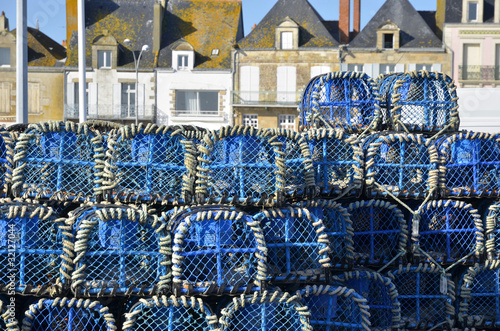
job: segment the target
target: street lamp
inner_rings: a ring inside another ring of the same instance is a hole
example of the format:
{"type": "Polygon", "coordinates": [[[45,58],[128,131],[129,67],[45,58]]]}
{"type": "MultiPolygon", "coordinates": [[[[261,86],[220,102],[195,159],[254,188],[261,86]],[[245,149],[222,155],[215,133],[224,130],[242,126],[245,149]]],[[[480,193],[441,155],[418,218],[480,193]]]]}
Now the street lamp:
{"type": "MultiPolygon", "coordinates": [[[[132,52],[134,59],[136,77],[135,82],[135,89],[136,93],[135,98],[135,107],[136,125],[138,125],[138,121],[139,117],[138,112],[138,70],[142,53],[145,51],[149,51],[150,47],[147,45],[143,45],[140,52],[138,57],[136,59],[136,57],[134,49],[132,52]]],[[[127,46],[131,46],[132,45],[132,41],[128,38],[124,40],[124,44],[127,46]]]]}

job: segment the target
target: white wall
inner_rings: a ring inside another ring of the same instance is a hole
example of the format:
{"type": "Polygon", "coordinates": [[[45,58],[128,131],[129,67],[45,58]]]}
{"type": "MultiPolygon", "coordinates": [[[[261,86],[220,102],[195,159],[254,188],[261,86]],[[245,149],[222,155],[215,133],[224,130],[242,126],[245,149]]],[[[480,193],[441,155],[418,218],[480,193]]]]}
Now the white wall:
{"type": "Polygon", "coordinates": [[[194,125],[210,129],[218,129],[223,126],[231,124],[231,118],[232,114],[231,110],[230,95],[232,88],[232,75],[230,71],[178,71],[157,69],[157,123],[160,125],[176,125],[185,124],[194,125]],[[225,95],[219,94],[219,100],[223,99],[224,113],[220,116],[181,116],[172,116],[171,110],[175,110],[175,105],[172,96],[175,90],[202,90],[225,91],[225,95]]]}
{"type": "Polygon", "coordinates": [[[459,107],[460,125],[460,129],[470,130],[474,131],[496,133],[500,132],[500,88],[458,88],[457,91],[459,107]]]}

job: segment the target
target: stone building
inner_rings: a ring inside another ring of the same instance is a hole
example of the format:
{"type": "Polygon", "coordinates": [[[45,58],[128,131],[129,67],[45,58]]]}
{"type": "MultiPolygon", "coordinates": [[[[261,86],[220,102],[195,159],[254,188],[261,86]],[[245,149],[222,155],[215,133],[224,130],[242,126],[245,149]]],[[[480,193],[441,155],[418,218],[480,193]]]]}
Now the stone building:
{"type": "MultiPolygon", "coordinates": [[[[27,27],[28,53],[28,119],[30,123],[51,120],[61,120],[63,116],[63,101],[64,79],[63,68],[66,55],[66,49],[36,28],[27,27]]],[[[15,123],[16,119],[16,30],[9,31],[8,19],[3,12],[0,16],[0,123],[9,124],[15,123]]]]}
{"type": "Polygon", "coordinates": [[[461,121],[461,128],[477,131],[500,132],[500,108],[498,102],[500,96],[500,0],[438,0],[437,22],[443,32],[443,39],[446,46],[453,55],[453,62],[452,69],[453,77],[458,86],[457,92],[459,99],[459,110],[461,121]]]}

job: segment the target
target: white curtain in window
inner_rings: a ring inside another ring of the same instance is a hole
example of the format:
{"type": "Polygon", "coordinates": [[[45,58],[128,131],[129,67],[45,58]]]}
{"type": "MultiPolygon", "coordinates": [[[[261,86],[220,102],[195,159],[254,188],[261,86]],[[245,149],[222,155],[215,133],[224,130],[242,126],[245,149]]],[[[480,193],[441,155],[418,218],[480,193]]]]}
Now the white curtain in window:
{"type": "Polygon", "coordinates": [[[192,111],[196,111],[198,110],[197,99],[197,92],[193,91],[187,91],[183,94],[185,94],[185,104],[187,109],[186,110],[192,111]]]}

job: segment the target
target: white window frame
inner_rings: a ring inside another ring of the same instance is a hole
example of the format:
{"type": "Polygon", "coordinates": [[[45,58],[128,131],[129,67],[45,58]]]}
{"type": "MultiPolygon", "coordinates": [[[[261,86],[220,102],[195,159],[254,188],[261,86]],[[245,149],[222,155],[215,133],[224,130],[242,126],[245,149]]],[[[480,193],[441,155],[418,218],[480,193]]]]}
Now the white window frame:
{"type": "Polygon", "coordinates": [[[278,120],[278,127],[282,129],[293,130],[295,130],[296,126],[295,128],[296,118],[298,116],[287,114],[283,114],[285,115],[279,115],[278,120]]]}
{"type": "Polygon", "coordinates": [[[97,50],[97,58],[98,56],[97,67],[99,69],[111,69],[112,65],[112,51],[110,50],[97,50]],[[102,59],[101,57],[102,54],[102,59]]]}
{"type": "Polygon", "coordinates": [[[194,51],[172,51],[172,65],[173,69],[181,71],[186,70],[192,70],[194,66],[194,51]],[[185,59],[185,56],[187,56],[187,63],[179,63],[179,58],[185,59]]]}
{"type": "Polygon", "coordinates": [[[136,117],[135,116],[137,110],[135,108],[136,102],[135,98],[137,98],[137,87],[134,81],[129,83],[121,83],[121,92],[120,97],[121,95],[122,97],[124,84],[128,84],[126,92],[127,96],[127,104],[123,103],[123,99],[121,97],[121,101],[122,113],[125,106],[126,108],[126,118],[136,117]],[[131,103],[131,95],[134,94],[134,101],[135,102],[131,103]],[[133,89],[132,90],[131,85],[135,85],[133,89]]]}
{"type": "Polygon", "coordinates": [[[243,114],[242,120],[242,124],[245,126],[251,126],[255,128],[256,129],[258,129],[258,115],[256,114],[243,114]]]}
{"type": "Polygon", "coordinates": [[[467,22],[478,22],[479,20],[479,3],[476,1],[468,1],[467,4],[467,22]],[[475,5],[475,15],[476,15],[474,19],[471,19],[471,15],[470,8],[471,10],[471,5],[475,5]]]}
{"type": "Polygon", "coordinates": [[[219,105],[220,91],[208,90],[184,90],[178,89],[180,90],[175,90],[176,100],[175,111],[176,115],[191,116],[196,116],[200,115],[209,116],[219,116],[219,105]],[[177,100],[180,96],[177,94],[180,92],[186,93],[190,92],[196,94],[196,109],[192,110],[186,109],[177,109],[177,104],[178,100],[177,100]],[[200,93],[204,92],[211,93],[217,93],[217,100],[216,109],[210,110],[201,110],[201,104],[200,93]]]}
{"type": "Polygon", "coordinates": [[[2,55],[7,57],[7,61],[5,61],[5,63],[0,62],[0,67],[10,67],[11,65],[11,49],[8,47],[0,47],[0,51],[4,54],[0,54],[0,56],[2,55]]]}
{"type": "Polygon", "coordinates": [[[282,31],[280,34],[280,45],[282,50],[288,50],[293,49],[293,37],[294,39],[293,32],[291,31],[282,31]]]}

